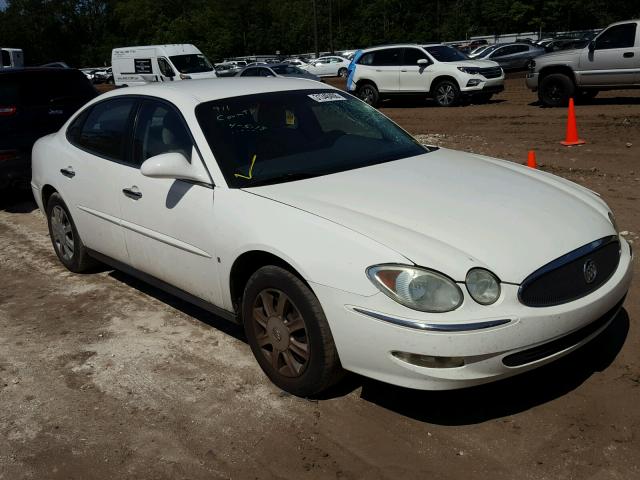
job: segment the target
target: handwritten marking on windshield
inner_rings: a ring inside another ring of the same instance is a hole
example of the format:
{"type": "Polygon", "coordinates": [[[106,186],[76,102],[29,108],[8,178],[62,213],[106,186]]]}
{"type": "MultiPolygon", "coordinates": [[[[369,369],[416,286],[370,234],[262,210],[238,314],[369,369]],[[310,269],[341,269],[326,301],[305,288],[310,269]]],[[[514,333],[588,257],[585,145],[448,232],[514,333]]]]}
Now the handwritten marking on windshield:
{"type": "Polygon", "coordinates": [[[239,178],[250,179],[248,180],[252,179],[252,172],[256,159],[257,155],[255,154],[254,153],[248,174],[248,176],[243,175],[238,173],[234,174],[235,177],[239,178]]]}

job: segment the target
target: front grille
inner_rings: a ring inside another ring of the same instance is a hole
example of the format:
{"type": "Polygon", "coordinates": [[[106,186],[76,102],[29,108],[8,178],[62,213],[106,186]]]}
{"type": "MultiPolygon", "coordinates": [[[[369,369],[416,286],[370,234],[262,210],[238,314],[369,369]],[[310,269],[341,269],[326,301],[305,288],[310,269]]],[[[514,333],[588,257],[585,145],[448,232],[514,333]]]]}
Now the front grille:
{"type": "Polygon", "coordinates": [[[613,274],[616,270],[620,259],[620,242],[616,235],[594,241],[549,263],[527,277],[522,284],[519,290],[519,300],[525,305],[532,307],[546,307],[566,303],[583,297],[594,291],[604,284],[613,274]],[[587,273],[593,274],[593,265],[595,265],[596,273],[593,279],[587,273]]]}
{"type": "Polygon", "coordinates": [[[480,74],[484,76],[486,78],[497,78],[501,76],[502,75],[502,71],[501,67],[490,67],[488,68],[481,68],[480,70],[480,74]]]}
{"type": "Polygon", "coordinates": [[[556,340],[525,350],[504,357],[502,361],[505,366],[511,367],[515,367],[523,365],[546,358],[576,345],[597,331],[609,322],[621,307],[626,297],[623,297],[619,302],[602,316],[584,327],[556,340]]]}

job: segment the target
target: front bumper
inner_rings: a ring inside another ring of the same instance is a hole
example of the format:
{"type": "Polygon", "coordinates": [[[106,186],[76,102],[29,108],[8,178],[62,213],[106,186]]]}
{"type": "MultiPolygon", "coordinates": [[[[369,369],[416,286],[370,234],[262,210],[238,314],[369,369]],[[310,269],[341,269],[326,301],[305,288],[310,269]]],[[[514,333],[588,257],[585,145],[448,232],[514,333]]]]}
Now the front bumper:
{"type": "Polygon", "coordinates": [[[490,79],[480,76],[470,76],[466,83],[461,84],[460,91],[464,94],[498,93],[504,90],[504,74],[501,77],[490,79]],[[481,80],[478,84],[472,86],[468,84],[470,80],[481,80]]]}
{"type": "Polygon", "coordinates": [[[311,284],[325,311],[343,367],[348,370],[389,383],[411,388],[431,390],[444,390],[468,387],[501,379],[541,366],[569,353],[591,340],[606,328],[617,312],[616,306],[627,293],[632,278],[631,251],[626,241],[621,241],[622,247],[620,262],[615,273],[602,287],[581,299],[558,306],[542,308],[526,307],[517,301],[517,285],[503,284],[501,298],[493,306],[483,307],[472,301],[465,290],[465,301],[458,310],[444,314],[423,314],[406,308],[394,302],[381,292],[368,298],[317,284],[311,284]],[[451,368],[434,368],[418,366],[396,358],[390,352],[404,352],[422,355],[463,358],[464,366],[451,368]],[[413,328],[373,316],[369,312],[428,326],[439,325],[445,329],[413,328]],[[510,361],[515,354],[522,353],[518,358],[527,358],[526,354],[535,347],[538,354],[523,363],[510,361]],[[604,316],[608,316],[591,330],[581,330],[604,316]],[[555,341],[559,348],[545,351],[546,345],[555,341]],[[570,335],[570,345],[558,342],[570,335]]]}
{"type": "Polygon", "coordinates": [[[534,73],[528,72],[525,80],[527,88],[528,88],[533,91],[537,91],[538,87],[539,74],[538,73],[534,73]]]}

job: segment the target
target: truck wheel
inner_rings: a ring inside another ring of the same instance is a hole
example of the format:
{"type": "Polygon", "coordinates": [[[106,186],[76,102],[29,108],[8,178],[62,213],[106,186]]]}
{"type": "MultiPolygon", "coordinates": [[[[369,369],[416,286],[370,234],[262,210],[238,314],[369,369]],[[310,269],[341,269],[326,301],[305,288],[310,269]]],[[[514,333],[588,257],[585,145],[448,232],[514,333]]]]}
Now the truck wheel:
{"type": "Polygon", "coordinates": [[[540,83],[539,98],[544,105],[552,107],[560,107],[568,105],[569,99],[575,95],[575,86],[571,78],[564,74],[559,73],[545,76],[540,83]]]}
{"type": "Polygon", "coordinates": [[[357,95],[361,100],[370,105],[374,107],[378,105],[379,101],[379,93],[377,89],[373,84],[369,83],[363,83],[357,87],[357,95]]]}
{"type": "Polygon", "coordinates": [[[460,92],[458,86],[454,81],[448,80],[442,80],[435,86],[433,98],[434,98],[438,106],[443,107],[451,107],[457,105],[460,100],[460,92]]]}

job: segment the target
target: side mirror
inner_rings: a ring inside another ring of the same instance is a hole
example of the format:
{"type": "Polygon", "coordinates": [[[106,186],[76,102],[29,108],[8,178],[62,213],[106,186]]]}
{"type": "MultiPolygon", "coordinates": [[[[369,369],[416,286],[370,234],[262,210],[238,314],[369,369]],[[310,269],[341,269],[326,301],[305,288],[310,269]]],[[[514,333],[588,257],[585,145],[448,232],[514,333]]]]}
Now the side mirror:
{"type": "Polygon", "coordinates": [[[427,59],[422,58],[417,60],[417,64],[422,67],[423,67],[427,66],[429,62],[428,61],[427,59]]]}
{"type": "Polygon", "coordinates": [[[183,154],[178,152],[171,152],[157,155],[146,160],[141,167],[141,173],[145,176],[153,178],[164,178],[184,180],[189,180],[197,182],[210,184],[211,182],[207,172],[194,149],[192,156],[193,161],[189,162],[183,154]]]}
{"type": "Polygon", "coordinates": [[[595,40],[591,40],[593,41],[589,42],[588,47],[589,51],[591,52],[595,51],[596,47],[596,43],[595,40]]]}

